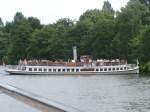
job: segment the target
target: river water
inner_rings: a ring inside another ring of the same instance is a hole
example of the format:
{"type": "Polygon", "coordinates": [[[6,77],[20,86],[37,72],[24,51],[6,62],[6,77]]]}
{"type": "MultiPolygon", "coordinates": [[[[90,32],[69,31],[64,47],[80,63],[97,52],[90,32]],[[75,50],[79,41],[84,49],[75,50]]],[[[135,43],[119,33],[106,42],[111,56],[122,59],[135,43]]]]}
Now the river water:
{"type": "Polygon", "coordinates": [[[9,75],[2,70],[1,69],[0,82],[1,83],[3,83],[11,85],[21,89],[27,92],[44,97],[44,98],[58,102],[66,106],[76,108],[80,110],[82,112],[150,112],[150,77],[140,77],[137,75],[82,75],[60,75],[62,76],[56,75],[9,75]]]}

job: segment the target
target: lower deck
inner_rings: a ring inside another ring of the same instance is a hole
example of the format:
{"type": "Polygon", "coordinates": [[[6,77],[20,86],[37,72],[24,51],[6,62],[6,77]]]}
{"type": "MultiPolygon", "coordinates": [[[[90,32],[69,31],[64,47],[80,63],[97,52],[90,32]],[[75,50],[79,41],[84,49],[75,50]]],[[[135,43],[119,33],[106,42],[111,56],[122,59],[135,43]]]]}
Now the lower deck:
{"type": "Polygon", "coordinates": [[[15,74],[48,74],[46,75],[51,74],[120,74],[125,73],[123,74],[132,73],[139,73],[139,69],[138,66],[125,65],[122,65],[118,66],[105,66],[89,67],[64,67],[48,66],[21,66],[19,67],[18,65],[17,69],[10,69],[6,70],[10,73],[15,74]]]}

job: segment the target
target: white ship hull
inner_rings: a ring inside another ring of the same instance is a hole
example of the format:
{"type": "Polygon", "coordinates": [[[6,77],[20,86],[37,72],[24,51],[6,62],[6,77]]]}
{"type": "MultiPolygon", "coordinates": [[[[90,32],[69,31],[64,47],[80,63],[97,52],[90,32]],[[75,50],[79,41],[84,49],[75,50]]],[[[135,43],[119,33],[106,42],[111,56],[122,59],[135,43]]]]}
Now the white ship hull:
{"type": "MultiPolygon", "coordinates": [[[[10,73],[10,74],[14,74],[18,75],[16,74],[23,75],[118,75],[133,74],[138,74],[139,72],[139,67],[137,66],[135,67],[133,67],[126,70],[121,70],[111,71],[113,70],[109,71],[77,71],[71,72],[73,71],[67,72],[62,72],[64,71],[57,72],[59,71],[52,72],[50,72],[46,71],[48,72],[42,71],[28,71],[16,69],[7,69],[6,71],[10,73]]],[[[107,68],[109,68],[108,66],[107,68]]]]}

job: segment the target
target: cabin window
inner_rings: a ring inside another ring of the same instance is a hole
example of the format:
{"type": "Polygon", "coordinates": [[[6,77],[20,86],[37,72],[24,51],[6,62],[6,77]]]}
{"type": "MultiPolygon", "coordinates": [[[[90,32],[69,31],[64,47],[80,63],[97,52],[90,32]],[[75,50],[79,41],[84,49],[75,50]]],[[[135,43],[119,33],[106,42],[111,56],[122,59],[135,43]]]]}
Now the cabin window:
{"type": "Polygon", "coordinates": [[[70,69],[67,69],[67,72],[70,72],[70,69]]]}
{"type": "Polygon", "coordinates": [[[32,71],[32,68],[29,68],[29,71],[32,71]]]}
{"type": "Polygon", "coordinates": [[[65,69],[63,69],[63,72],[65,72],[65,69]]]}
{"type": "Polygon", "coordinates": [[[61,69],[58,69],[58,72],[61,72],[61,69]]]}
{"type": "Polygon", "coordinates": [[[56,69],[53,69],[53,72],[56,72],[56,69]]]}
{"type": "Polygon", "coordinates": [[[113,68],[113,71],[115,71],[115,68],[113,68]]]}
{"type": "Polygon", "coordinates": [[[48,71],[46,70],[48,69],[44,68],[44,72],[48,71]]]}
{"type": "Polygon", "coordinates": [[[126,70],[126,67],[124,67],[124,70],[126,70]]]}
{"type": "Polygon", "coordinates": [[[121,70],[123,70],[122,66],[120,69],[121,70]]]}
{"type": "Polygon", "coordinates": [[[49,69],[49,72],[51,72],[51,69],[49,69]]]}
{"type": "Polygon", "coordinates": [[[37,71],[37,68],[34,68],[34,71],[37,71]]]}
{"type": "Polygon", "coordinates": [[[111,71],[111,68],[109,68],[109,71],[111,71]]]}
{"type": "Polygon", "coordinates": [[[76,72],[79,72],[79,69],[76,69],[76,72]]]}
{"type": "Polygon", "coordinates": [[[107,68],[104,68],[104,71],[107,71],[107,68]]]}
{"type": "Polygon", "coordinates": [[[39,71],[42,71],[41,67],[40,69],[39,67],[39,71]]]}
{"type": "Polygon", "coordinates": [[[100,71],[103,71],[102,67],[101,69],[100,67],[100,71]]]}
{"type": "Polygon", "coordinates": [[[96,69],[96,71],[99,71],[99,69],[96,69]]]}
{"type": "Polygon", "coordinates": [[[74,72],[74,69],[71,69],[72,72],[74,72]]]}
{"type": "Polygon", "coordinates": [[[119,70],[119,68],[116,69],[119,70]]]}

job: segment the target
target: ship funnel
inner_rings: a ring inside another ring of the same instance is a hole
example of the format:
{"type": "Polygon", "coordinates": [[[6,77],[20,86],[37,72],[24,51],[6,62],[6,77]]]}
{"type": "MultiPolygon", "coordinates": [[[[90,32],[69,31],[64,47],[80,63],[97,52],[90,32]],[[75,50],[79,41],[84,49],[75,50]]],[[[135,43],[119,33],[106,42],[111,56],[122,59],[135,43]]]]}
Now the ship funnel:
{"type": "Polygon", "coordinates": [[[73,46],[73,58],[76,62],[77,60],[77,47],[75,46],[73,46]]]}

